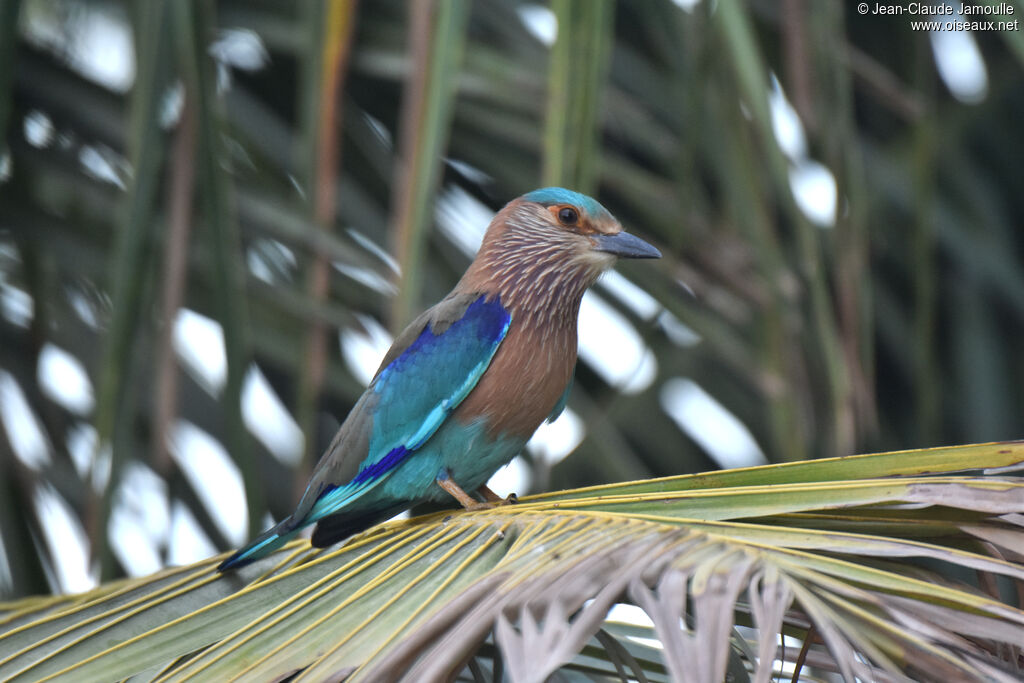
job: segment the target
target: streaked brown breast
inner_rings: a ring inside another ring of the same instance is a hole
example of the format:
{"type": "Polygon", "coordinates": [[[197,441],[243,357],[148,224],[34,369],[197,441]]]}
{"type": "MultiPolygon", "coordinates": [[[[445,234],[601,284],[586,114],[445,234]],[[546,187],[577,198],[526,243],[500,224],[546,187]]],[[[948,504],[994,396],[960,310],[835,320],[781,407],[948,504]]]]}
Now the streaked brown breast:
{"type": "Polygon", "coordinates": [[[546,316],[542,321],[531,315],[514,316],[507,335],[478,384],[453,414],[460,421],[469,422],[481,417],[486,418],[490,435],[508,434],[529,437],[550,413],[563,393],[572,376],[577,356],[576,315],[574,310],[571,316],[557,316],[556,322],[546,316]]]}

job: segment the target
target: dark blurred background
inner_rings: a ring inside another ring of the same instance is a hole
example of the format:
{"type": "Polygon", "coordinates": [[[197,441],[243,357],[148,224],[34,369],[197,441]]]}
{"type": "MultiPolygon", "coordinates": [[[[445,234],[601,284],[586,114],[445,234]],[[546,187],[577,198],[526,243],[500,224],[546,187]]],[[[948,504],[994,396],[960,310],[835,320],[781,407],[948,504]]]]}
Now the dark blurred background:
{"type": "Polygon", "coordinates": [[[230,548],[291,510],[318,455],[371,376],[396,329],[447,292],[466,266],[492,213],[513,197],[540,186],[559,184],[595,195],[629,229],[661,247],[662,261],[624,264],[588,295],[580,321],[581,360],[566,416],[543,431],[493,485],[517,493],[797,459],[1021,437],[1024,405],[1024,125],[1024,43],[1018,3],[965,3],[988,20],[1018,22],[989,31],[924,30],[913,22],[980,17],[882,16],[842,1],[491,0],[157,1],[0,0],[0,575],[0,596],[85,589],[101,578],[144,573],[230,548]]]}

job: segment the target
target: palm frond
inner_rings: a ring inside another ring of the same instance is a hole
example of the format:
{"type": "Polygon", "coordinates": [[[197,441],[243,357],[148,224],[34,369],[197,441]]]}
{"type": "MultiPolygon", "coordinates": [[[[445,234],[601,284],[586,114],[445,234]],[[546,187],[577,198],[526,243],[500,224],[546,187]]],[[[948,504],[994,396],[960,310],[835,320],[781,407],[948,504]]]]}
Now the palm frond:
{"type": "Polygon", "coordinates": [[[524,498],[519,504],[477,512],[447,512],[381,525],[332,550],[318,551],[297,540],[259,563],[228,576],[214,574],[215,559],[112,585],[82,596],[27,601],[1,606],[0,675],[6,680],[114,680],[142,674],[148,680],[228,680],[233,678],[355,681],[489,679],[498,652],[511,681],[540,681],[556,671],[590,680],[628,676],[718,683],[738,663],[752,681],[766,682],[799,658],[818,675],[839,674],[846,680],[1018,680],[1023,670],[1024,608],[1008,591],[1024,582],[1024,481],[999,474],[1024,467],[1024,443],[996,444],[869,455],[610,485],[524,498]],[[622,601],[641,607],[654,625],[647,631],[606,622],[610,607],[622,601]],[[661,645],[638,650],[637,634],[646,632],[661,645]]]}

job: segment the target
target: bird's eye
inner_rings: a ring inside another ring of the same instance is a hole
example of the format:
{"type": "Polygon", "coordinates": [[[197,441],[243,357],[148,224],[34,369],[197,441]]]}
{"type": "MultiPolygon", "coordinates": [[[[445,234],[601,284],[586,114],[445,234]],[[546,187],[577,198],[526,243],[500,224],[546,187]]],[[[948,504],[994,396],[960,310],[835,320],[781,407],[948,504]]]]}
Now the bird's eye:
{"type": "Polygon", "coordinates": [[[558,220],[564,225],[574,225],[578,222],[579,216],[577,211],[571,207],[562,207],[557,214],[558,220]]]}

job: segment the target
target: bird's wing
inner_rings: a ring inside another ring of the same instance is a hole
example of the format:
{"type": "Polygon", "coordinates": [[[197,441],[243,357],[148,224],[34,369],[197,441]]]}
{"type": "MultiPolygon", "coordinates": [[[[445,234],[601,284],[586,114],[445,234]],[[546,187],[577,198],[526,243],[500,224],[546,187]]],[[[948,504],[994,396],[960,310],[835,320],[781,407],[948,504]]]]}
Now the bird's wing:
{"type": "Polygon", "coordinates": [[[303,499],[293,518],[297,523],[308,524],[327,516],[366,493],[427,441],[471,391],[486,370],[508,330],[511,316],[497,298],[489,301],[483,294],[452,295],[418,318],[396,340],[366,392],[357,404],[322,459],[303,499]]]}
{"type": "Polygon", "coordinates": [[[321,460],[297,508],[289,517],[265,532],[220,564],[217,571],[227,571],[249,564],[284,544],[299,528],[330,518],[324,529],[314,534],[314,542],[320,547],[392,515],[399,509],[394,499],[358,509],[347,507],[370,491],[429,439],[474,387],[487,368],[507,332],[512,317],[497,298],[491,301],[479,294],[453,294],[418,318],[397,338],[369,386],[350,413],[321,460]],[[331,519],[344,509],[346,513],[331,519]]]}

